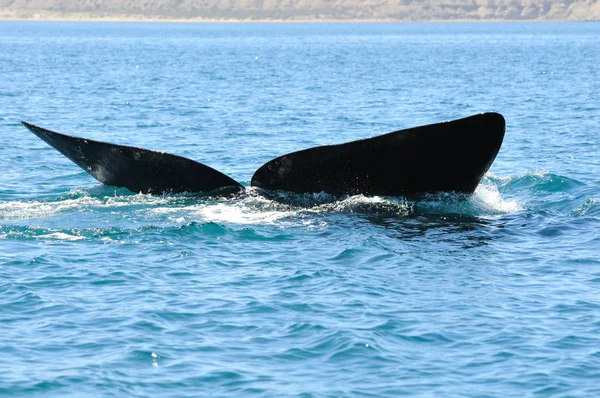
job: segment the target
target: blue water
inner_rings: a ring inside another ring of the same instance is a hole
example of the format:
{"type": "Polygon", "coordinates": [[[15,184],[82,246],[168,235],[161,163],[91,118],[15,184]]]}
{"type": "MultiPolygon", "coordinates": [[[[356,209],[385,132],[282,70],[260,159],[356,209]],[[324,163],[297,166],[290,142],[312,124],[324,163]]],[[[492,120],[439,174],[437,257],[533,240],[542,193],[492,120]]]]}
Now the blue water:
{"type": "Polygon", "coordinates": [[[347,396],[600,396],[600,23],[470,24],[149,24],[1,22],[0,27],[0,395],[29,397],[268,396],[338,397],[347,396]],[[462,200],[451,194],[433,195],[418,201],[383,197],[332,198],[324,194],[299,195],[275,203],[252,189],[245,197],[218,200],[185,196],[148,196],[102,185],[19,125],[23,119],[67,134],[167,151],[201,161],[248,185],[254,169],[283,153],[322,144],[339,143],[413,126],[466,116],[485,111],[498,111],[508,119],[505,143],[492,167],[471,199],[462,200]]]}

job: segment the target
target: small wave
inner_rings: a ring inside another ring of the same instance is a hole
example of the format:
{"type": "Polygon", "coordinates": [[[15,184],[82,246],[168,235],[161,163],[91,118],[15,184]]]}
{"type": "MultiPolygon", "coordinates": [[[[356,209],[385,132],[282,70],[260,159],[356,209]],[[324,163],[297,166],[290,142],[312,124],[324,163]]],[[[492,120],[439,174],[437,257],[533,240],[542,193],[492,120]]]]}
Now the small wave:
{"type": "Polygon", "coordinates": [[[72,229],[64,230],[54,230],[47,228],[35,226],[0,226],[0,239],[22,240],[35,239],[65,241],[76,241],[85,239],[91,233],[84,231],[72,229]]]}
{"type": "Polygon", "coordinates": [[[45,239],[55,240],[66,241],[75,241],[84,239],[84,237],[75,235],[71,235],[66,233],[60,232],[53,232],[55,233],[51,233],[37,236],[40,237],[38,238],[45,239]]]}
{"type": "Polygon", "coordinates": [[[585,184],[577,180],[568,177],[555,174],[545,171],[538,170],[523,175],[513,176],[506,176],[502,177],[490,173],[487,178],[498,185],[503,190],[530,190],[548,192],[556,192],[565,191],[585,185],[585,184]]]}
{"type": "Polygon", "coordinates": [[[600,212],[598,211],[600,208],[600,201],[593,198],[587,198],[587,200],[579,206],[571,211],[570,214],[575,216],[594,215],[600,212]]]}
{"type": "Polygon", "coordinates": [[[54,216],[60,214],[76,211],[83,211],[97,209],[110,209],[137,206],[156,206],[176,203],[183,198],[175,196],[153,196],[148,194],[126,195],[97,197],[90,195],[90,192],[75,190],[60,198],[45,200],[0,201],[0,219],[9,220],[20,220],[42,218],[54,216]]]}
{"type": "Polygon", "coordinates": [[[468,195],[457,193],[443,193],[427,195],[415,204],[416,211],[426,213],[458,214],[478,217],[495,216],[524,210],[523,204],[516,200],[510,200],[503,198],[496,183],[489,179],[485,179],[476,189],[472,195],[468,195]]]}
{"type": "Polygon", "coordinates": [[[545,171],[535,171],[521,175],[504,177],[489,175],[489,181],[496,185],[501,193],[511,196],[517,196],[520,200],[521,208],[526,201],[528,210],[540,210],[551,211],[572,216],[595,215],[597,210],[596,187],[592,184],[586,183],[573,178],[545,171]]]}
{"type": "Polygon", "coordinates": [[[0,239],[7,240],[31,240],[72,242],[84,240],[89,241],[96,241],[103,244],[116,244],[145,241],[153,243],[162,244],[171,239],[178,240],[181,236],[193,234],[196,238],[202,236],[210,239],[226,235],[229,233],[246,234],[249,232],[232,230],[212,222],[202,223],[191,222],[181,225],[173,225],[161,226],[147,225],[135,228],[118,227],[112,226],[108,228],[76,228],[60,229],[38,226],[22,226],[16,225],[0,226],[0,239]]]}

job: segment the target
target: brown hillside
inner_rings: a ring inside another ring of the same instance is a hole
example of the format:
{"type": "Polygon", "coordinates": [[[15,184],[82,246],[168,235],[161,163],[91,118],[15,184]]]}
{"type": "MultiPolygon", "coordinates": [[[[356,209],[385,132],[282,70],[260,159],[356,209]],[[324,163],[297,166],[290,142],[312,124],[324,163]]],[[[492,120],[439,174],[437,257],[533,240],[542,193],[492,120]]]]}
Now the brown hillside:
{"type": "Polygon", "coordinates": [[[207,20],[270,20],[274,21],[287,20],[331,20],[420,21],[443,20],[600,20],[600,0],[236,0],[31,0],[0,0],[0,18],[12,19],[158,19],[207,20]]]}

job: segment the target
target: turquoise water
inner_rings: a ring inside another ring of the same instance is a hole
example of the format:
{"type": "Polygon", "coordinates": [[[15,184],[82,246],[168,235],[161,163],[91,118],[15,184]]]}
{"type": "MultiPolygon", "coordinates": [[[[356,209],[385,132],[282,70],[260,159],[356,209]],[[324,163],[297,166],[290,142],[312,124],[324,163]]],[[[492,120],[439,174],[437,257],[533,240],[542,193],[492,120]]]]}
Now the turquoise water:
{"type": "Polygon", "coordinates": [[[470,24],[234,24],[122,24],[1,22],[0,39],[0,395],[32,397],[166,396],[181,397],[214,396],[393,397],[402,396],[600,396],[600,45],[600,23],[470,24]],[[323,194],[289,196],[275,203],[252,189],[243,197],[217,200],[190,196],[148,196],[102,185],[19,125],[22,119],[65,133],[170,152],[201,161],[248,185],[253,171],[266,161],[293,150],[363,138],[398,129],[471,115],[485,111],[500,111],[507,119],[506,140],[492,168],[474,195],[465,201],[447,193],[416,200],[381,197],[333,198],[323,194]]]}

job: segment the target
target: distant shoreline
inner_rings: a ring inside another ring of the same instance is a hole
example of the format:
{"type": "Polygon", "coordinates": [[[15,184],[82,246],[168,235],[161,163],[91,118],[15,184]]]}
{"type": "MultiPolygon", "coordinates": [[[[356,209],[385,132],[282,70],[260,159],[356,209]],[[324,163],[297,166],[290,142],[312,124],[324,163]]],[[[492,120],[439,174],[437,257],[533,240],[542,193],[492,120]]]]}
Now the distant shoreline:
{"type": "Polygon", "coordinates": [[[463,19],[425,19],[421,20],[381,19],[327,19],[313,18],[291,19],[238,19],[172,18],[148,17],[136,17],[130,16],[116,17],[92,17],[88,16],[74,17],[10,17],[0,16],[0,22],[87,22],[110,23],[122,23],[126,22],[135,23],[215,23],[233,24],[238,23],[272,23],[277,24],[328,23],[333,24],[354,23],[358,24],[379,23],[385,24],[402,23],[410,24],[413,23],[504,23],[549,23],[572,22],[598,22],[599,20],[569,19],[472,19],[467,18],[463,19]]]}
{"type": "Polygon", "coordinates": [[[389,0],[376,1],[369,7],[355,0],[312,0],[305,4],[293,6],[280,5],[247,6],[248,0],[232,6],[228,0],[207,0],[212,6],[205,5],[200,8],[194,6],[192,0],[182,0],[179,7],[164,8],[164,0],[148,0],[143,7],[118,6],[120,0],[106,0],[105,6],[100,7],[93,1],[95,8],[91,8],[86,0],[71,0],[60,6],[54,1],[32,0],[28,8],[18,7],[15,2],[12,6],[0,8],[0,20],[5,21],[117,22],[162,22],[193,23],[395,23],[454,22],[545,22],[600,21],[600,0],[562,0],[551,5],[537,6],[525,5],[532,0],[496,0],[499,5],[493,6],[453,5],[457,0],[442,0],[434,4],[431,0],[406,0],[400,3],[389,0]],[[510,5],[515,1],[522,5],[510,5]]]}
{"type": "Polygon", "coordinates": [[[561,15],[548,15],[532,18],[517,18],[495,14],[489,14],[482,16],[463,14],[463,15],[438,13],[425,14],[421,13],[407,14],[400,17],[388,17],[384,15],[370,16],[358,16],[350,14],[337,14],[333,13],[319,14],[311,14],[304,10],[299,10],[297,14],[291,13],[280,19],[276,13],[271,17],[265,15],[259,16],[249,11],[244,16],[237,14],[234,9],[228,13],[209,18],[197,15],[188,17],[155,15],[148,13],[138,14],[102,12],[54,12],[43,10],[18,10],[0,9],[0,21],[92,22],[127,22],[178,23],[425,23],[429,22],[436,23],[471,22],[475,23],[496,22],[587,22],[600,21],[600,13],[561,15]]]}
{"type": "Polygon", "coordinates": [[[29,0],[25,1],[9,1],[0,6],[0,20],[39,21],[131,22],[223,23],[358,23],[451,22],[535,22],[600,21],[600,0],[401,0],[310,0],[300,1],[278,0],[267,1],[263,0],[205,0],[201,2],[194,0],[144,0],[144,2],[113,0],[29,0]]]}

